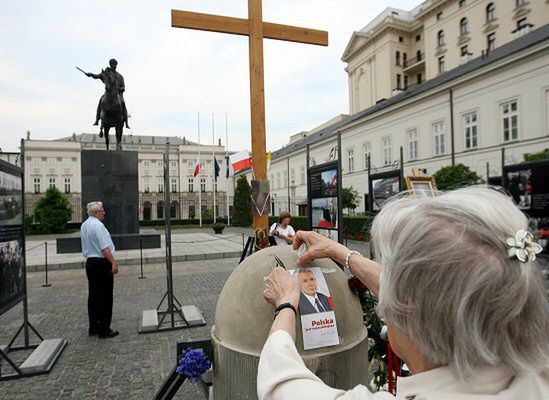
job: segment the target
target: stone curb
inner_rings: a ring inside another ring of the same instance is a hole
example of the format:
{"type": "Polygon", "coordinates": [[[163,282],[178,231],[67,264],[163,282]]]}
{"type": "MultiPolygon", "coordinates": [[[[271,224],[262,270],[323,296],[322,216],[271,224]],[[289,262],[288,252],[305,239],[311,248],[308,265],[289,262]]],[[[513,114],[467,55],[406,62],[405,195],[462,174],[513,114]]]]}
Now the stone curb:
{"type": "MultiPolygon", "coordinates": [[[[241,251],[233,251],[231,252],[209,253],[201,253],[177,255],[172,256],[172,262],[199,261],[204,260],[208,260],[241,257],[241,251]]],[[[57,263],[48,263],[48,271],[83,269],[85,268],[85,261],[77,261],[79,262],[57,263]]],[[[143,265],[158,264],[165,262],[165,257],[143,257],[143,265]]],[[[132,258],[122,259],[119,261],[121,265],[126,265],[138,267],[140,266],[140,257],[136,257],[132,258]]],[[[27,265],[27,272],[38,272],[45,271],[45,264],[36,264],[32,265],[27,265]]]]}

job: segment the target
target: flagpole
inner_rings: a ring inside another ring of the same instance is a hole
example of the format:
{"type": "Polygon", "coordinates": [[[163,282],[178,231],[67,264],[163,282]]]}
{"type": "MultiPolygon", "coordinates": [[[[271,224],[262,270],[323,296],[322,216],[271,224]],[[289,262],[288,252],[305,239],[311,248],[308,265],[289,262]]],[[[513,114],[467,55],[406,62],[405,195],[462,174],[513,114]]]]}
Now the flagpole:
{"type": "Polygon", "coordinates": [[[214,113],[212,113],[212,145],[213,143],[212,149],[213,161],[212,159],[214,173],[213,176],[213,209],[214,223],[216,223],[216,190],[215,185],[216,187],[216,170],[215,166],[216,162],[215,157],[215,136],[214,117],[214,113]]]}
{"type": "Polygon", "coordinates": [[[202,207],[201,196],[202,194],[201,185],[200,170],[201,172],[200,147],[200,113],[198,113],[198,155],[199,171],[197,177],[198,175],[199,196],[199,211],[198,209],[199,217],[199,226],[202,227],[202,207]]]}
{"type": "MultiPolygon", "coordinates": [[[[227,225],[230,226],[230,212],[229,193],[229,185],[230,181],[229,180],[228,174],[227,172],[226,183],[226,203],[227,221],[227,225]]],[[[226,113],[226,153],[225,157],[227,165],[226,167],[228,172],[229,164],[228,166],[229,161],[228,154],[228,118],[226,113]]]]}

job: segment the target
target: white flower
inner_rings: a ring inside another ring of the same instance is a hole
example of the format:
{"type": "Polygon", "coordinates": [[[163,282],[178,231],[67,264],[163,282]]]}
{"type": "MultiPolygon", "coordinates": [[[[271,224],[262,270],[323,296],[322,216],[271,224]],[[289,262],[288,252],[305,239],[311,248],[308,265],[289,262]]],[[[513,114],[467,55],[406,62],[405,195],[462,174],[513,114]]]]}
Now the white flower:
{"type": "Polygon", "coordinates": [[[529,232],[524,230],[520,230],[516,232],[515,237],[508,237],[506,240],[507,245],[509,246],[508,253],[508,257],[512,258],[516,257],[520,261],[524,263],[528,261],[534,261],[536,258],[536,254],[540,253],[542,250],[541,246],[533,241],[533,235],[529,232]]]}

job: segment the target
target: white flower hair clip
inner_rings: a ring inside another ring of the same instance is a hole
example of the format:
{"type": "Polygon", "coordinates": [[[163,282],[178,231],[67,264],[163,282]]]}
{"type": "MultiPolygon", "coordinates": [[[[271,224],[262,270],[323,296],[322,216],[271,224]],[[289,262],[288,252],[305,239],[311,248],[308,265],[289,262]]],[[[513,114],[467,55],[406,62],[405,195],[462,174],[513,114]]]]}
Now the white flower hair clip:
{"type": "Polygon", "coordinates": [[[538,244],[534,242],[533,236],[530,232],[521,229],[517,231],[514,237],[508,237],[506,240],[507,245],[509,246],[508,251],[508,257],[512,258],[516,257],[520,261],[524,263],[529,261],[533,261],[536,259],[536,255],[542,251],[542,247],[538,244]]]}

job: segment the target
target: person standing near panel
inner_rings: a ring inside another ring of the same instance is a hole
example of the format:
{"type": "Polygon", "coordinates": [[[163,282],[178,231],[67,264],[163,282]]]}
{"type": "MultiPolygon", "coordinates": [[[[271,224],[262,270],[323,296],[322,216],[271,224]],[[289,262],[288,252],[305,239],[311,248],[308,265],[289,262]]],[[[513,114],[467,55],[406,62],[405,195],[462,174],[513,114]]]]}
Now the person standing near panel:
{"type": "Polygon", "coordinates": [[[277,245],[291,245],[293,242],[293,236],[296,234],[293,228],[290,224],[291,214],[285,211],[280,214],[279,222],[274,224],[270,228],[269,234],[275,238],[277,245]]]}
{"type": "Polygon", "coordinates": [[[82,252],[86,260],[86,273],[89,285],[88,309],[89,321],[89,336],[97,335],[101,338],[110,338],[116,336],[120,333],[110,328],[112,318],[114,275],[118,273],[119,266],[114,257],[115,247],[109,232],[102,222],[105,216],[105,212],[102,202],[88,202],[87,207],[88,217],[81,227],[82,252]]]}

